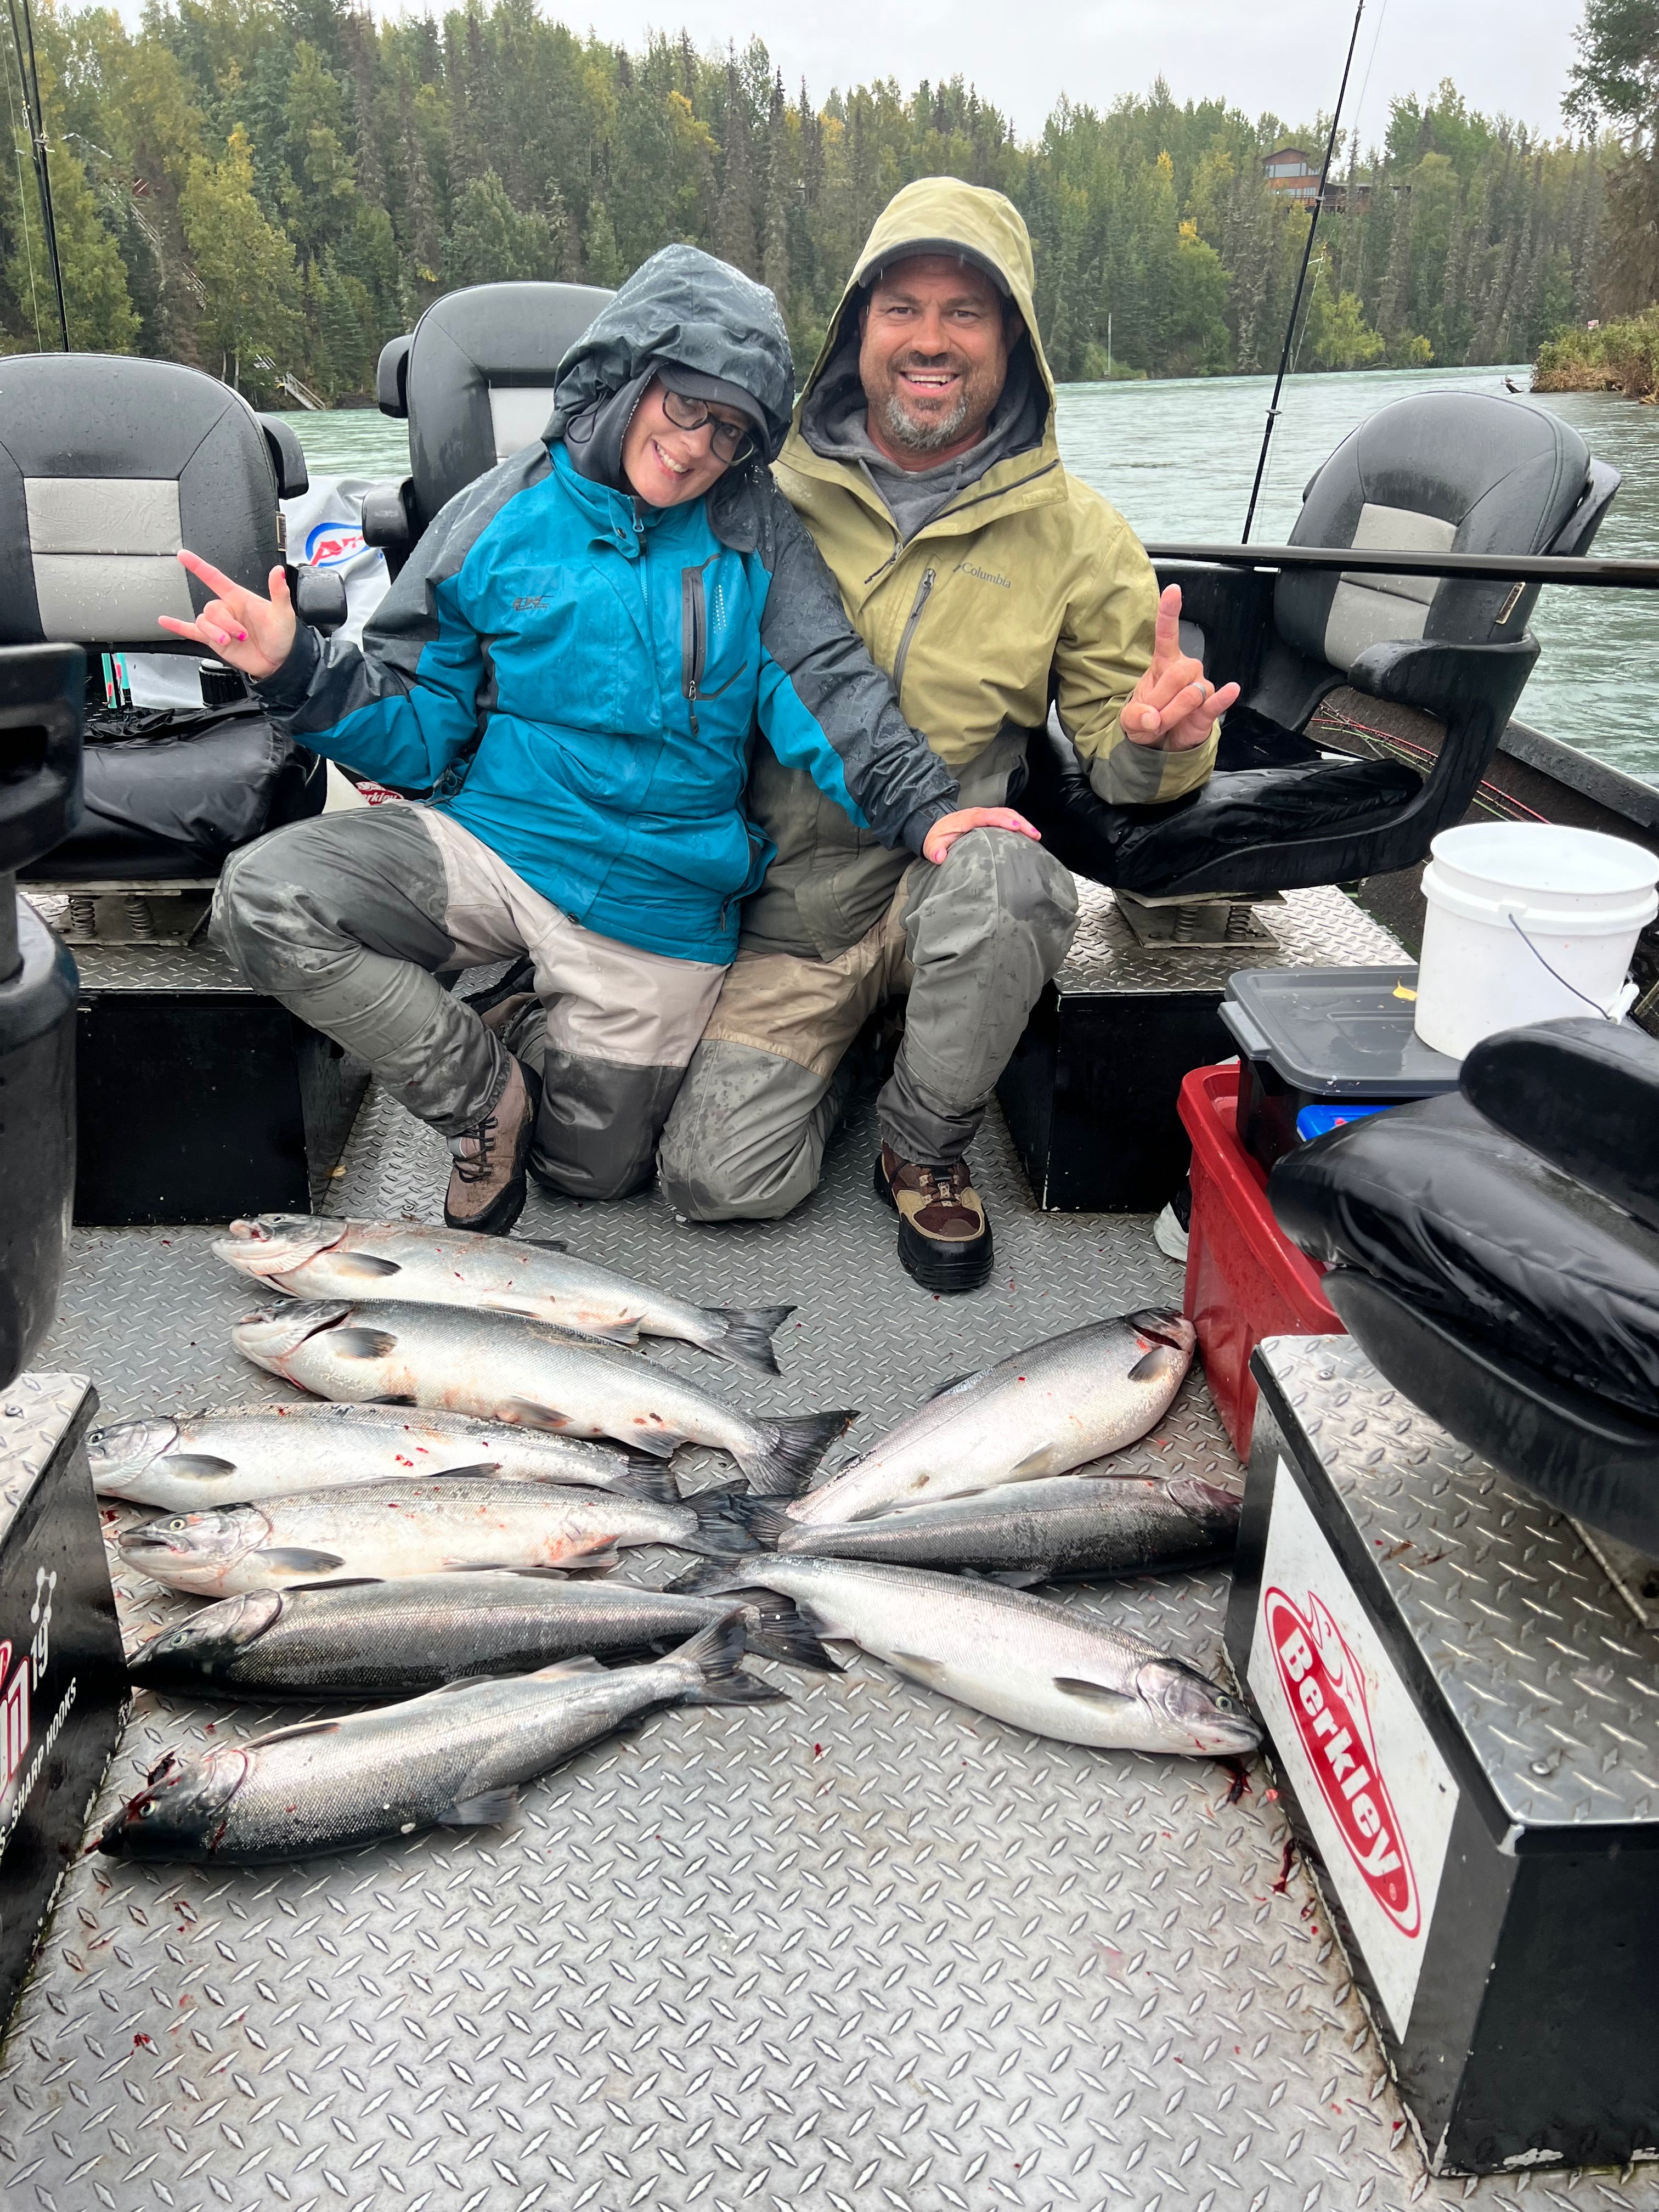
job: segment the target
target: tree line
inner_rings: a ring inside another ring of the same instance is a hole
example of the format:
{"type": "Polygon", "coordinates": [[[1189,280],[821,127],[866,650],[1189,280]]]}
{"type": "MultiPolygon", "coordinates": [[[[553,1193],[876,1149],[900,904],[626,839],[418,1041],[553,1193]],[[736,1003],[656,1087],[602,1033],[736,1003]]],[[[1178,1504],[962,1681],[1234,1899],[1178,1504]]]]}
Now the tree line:
{"type": "MultiPolygon", "coordinates": [[[[338,0],[151,0],[137,30],[108,9],[39,5],[35,30],[71,344],[196,362],[270,403],[291,377],[329,403],[369,394],[379,348],[448,289],[511,277],[617,283],[665,241],[690,240],[764,280],[782,303],[802,371],[817,351],[860,245],[886,198],[910,178],[948,173],[1006,192],[1032,229],[1043,338],[1060,380],[1255,371],[1276,366],[1310,221],[1305,208],[1269,185],[1263,158],[1288,139],[1319,155],[1329,124],[1248,117],[1221,100],[1176,104],[1164,84],[1098,109],[1063,97],[1032,143],[960,77],[904,90],[890,80],[815,96],[783,82],[762,42],[719,56],[662,36],[637,51],[576,34],[526,0],[480,1],[444,16],[380,21],[338,0]]],[[[1608,153],[1592,125],[1570,143],[1474,112],[1446,82],[1427,101],[1396,100],[1382,145],[1343,144],[1339,209],[1322,216],[1296,359],[1302,368],[1516,361],[1593,309],[1599,279],[1608,153]]],[[[0,165],[0,351],[52,347],[58,331],[15,60],[5,58],[15,160],[0,165]]]]}

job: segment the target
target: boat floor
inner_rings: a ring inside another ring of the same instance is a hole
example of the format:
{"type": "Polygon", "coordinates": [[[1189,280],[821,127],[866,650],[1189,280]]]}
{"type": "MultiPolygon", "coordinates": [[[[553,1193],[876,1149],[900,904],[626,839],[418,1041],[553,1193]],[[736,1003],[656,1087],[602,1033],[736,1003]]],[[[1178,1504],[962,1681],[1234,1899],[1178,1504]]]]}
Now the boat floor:
{"type": "MultiPolygon", "coordinates": [[[[423,1833],[396,1846],[286,1867],[216,1871],[82,1860],[72,1871],[0,2058],[0,2189],[9,2207],[325,2211],[527,2212],[531,2209],[981,2212],[991,2207],[1216,2212],[1476,2203],[1493,2208],[1659,2206],[1659,2170],[1431,2180],[1264,1765],[1253,1762],[1242,1788],[1220,1764],[1088,1751],[1024,1735],[860,1661],[842,1679],[770,1670],[792,1702],[745,1711],[667,1712],[525,1790],[512,1827],[423,1833]]],[[[758,1410],[859,1406],[871,1436],[937,1382],[1086,1317],[1179,1298],[1180,1278],[1139,1218],[1040,1214],[994,1112],[974,1157],[994,1223],[1000,1267],[986,1291],[950,1301],[918,1291],[895,1264],[891,1217],[869,1191],[873,1123],[867,1107],[832,1147],[823,1190],[787,1222],[700,1230],[677,1224],[657,1194],[599,1207],[533,1197],[522,1229],[714,1304],[797,1303],[774,1382],[667,1347],[659,1356],[758,1410]]],[[[232,1353],[228,1328],[255,1301],[196,1230],[78,1231],[58,1324],[40,1366],[89,1373],[107,1419],[295,1395],[232,1353]]],[[[372,1091],[325,1203],[331,1212],[436,1219],[448,1160],[437,1139],[372,1091]]],[[[1208,1572],[1059,1593],[1212,1670],[1219,1667],[1225,1575],[1208,1572]]],[[[297,1710],[198,1705],[140,1693],[94,1818],[131,1792],[165,1747],[235,1740],[298,1717],[297,1710]]],[[[1195,1372],[1166,1422],[1123,1463],[1237,1484],[1238,1467],[1195,1372]]],[[[130,1643],[185,1606],[117,1565],[118,1604],[130,1643]]],[[[725,1462],[684,1455],[694,1487],[725,1462]]],[[[672,1558],[632,1554],[665,1580],[672,1558]]]]}

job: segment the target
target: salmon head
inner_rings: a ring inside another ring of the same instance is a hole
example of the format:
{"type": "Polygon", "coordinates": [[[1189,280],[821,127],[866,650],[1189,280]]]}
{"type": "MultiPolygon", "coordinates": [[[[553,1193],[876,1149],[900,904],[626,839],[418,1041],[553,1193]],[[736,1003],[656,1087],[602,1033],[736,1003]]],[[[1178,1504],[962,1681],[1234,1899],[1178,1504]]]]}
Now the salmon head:
{"type": "Polygon", "coordinates": [[[125,1561],[168,1587],[208,1596],[219,1595],[226,1577],[240,1564],[267,1545],[272,1534],[271,1523],[257,1507],[240,1506],[220,1510],[162,1516],[125,1533],[118,1543],[125,1561]]]}
{"type": "Polygon", "coordinates": [[[222,1832],[232,1801],[246,1777],[250,1763],[247,1753],[232,1747],[216,1747],[204,1758],[183,1760],[169,1753],[150,1773],[145,1787],[108,1821],[98,1839],[98,1849],[107,1856],[131,1859],[205,1860],[210,1857],[222,1832]]]}
{"type": "Polygon", "coordinates": [[[266,1213],[231,1222],[227,1235],[213,1243],[215,1255],[247,1274],[261,1279],[291,1273],[338,1245],[348,1231],[347,1221],[295,1214],[266,1213]]]}

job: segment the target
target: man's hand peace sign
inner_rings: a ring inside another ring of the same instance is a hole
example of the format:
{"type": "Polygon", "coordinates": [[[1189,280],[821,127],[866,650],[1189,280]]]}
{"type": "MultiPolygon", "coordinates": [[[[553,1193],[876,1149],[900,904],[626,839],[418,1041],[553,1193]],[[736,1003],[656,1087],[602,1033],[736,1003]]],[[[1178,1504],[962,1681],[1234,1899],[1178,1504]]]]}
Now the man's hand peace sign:
{"type": "Polygon", "coordinates": [[[270,599],[241,586],[187,549],[177,556],[182,565],[215,593],[196,621],[187,623],[168,617],[158,617],[160,625],[174,635],[204,645],[222,660],[257,681],[272,676],[282,667],[293,645],[297,623],[283,567],[272,568],[269,579],[270,599]]]}
{"type": "Polygon", "coordinates": [[[1161,593],[1157,617],[1153,659],[1122,710],[1121,719],[1125,735],[1136,744],[1177,751],[1205,744],[1217,721],[1234,704],[1241,694],[1238,684],[1230,682],[1219,690],[1206,679],[1201,661],[1182,653],[1178,632],[1182,595],[1178,586],[1171,585],[1161,593]]]}

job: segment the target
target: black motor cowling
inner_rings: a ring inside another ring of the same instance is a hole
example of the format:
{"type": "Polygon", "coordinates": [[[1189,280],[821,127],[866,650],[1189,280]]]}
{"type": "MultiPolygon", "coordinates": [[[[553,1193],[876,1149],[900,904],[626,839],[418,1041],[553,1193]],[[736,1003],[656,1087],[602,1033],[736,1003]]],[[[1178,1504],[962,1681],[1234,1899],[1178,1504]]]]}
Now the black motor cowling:
{"type": "Polygon", "coordinates": [[[67,836],[79,815],[85,659],[79,647],[46,645],[0,649],[0,1389],[9,1385],[37,1349],[55,1313],[73,1195],[75,1157],[74,1083],[76,970],[67,950],[15,890],[16,872],[67,836]]]}

